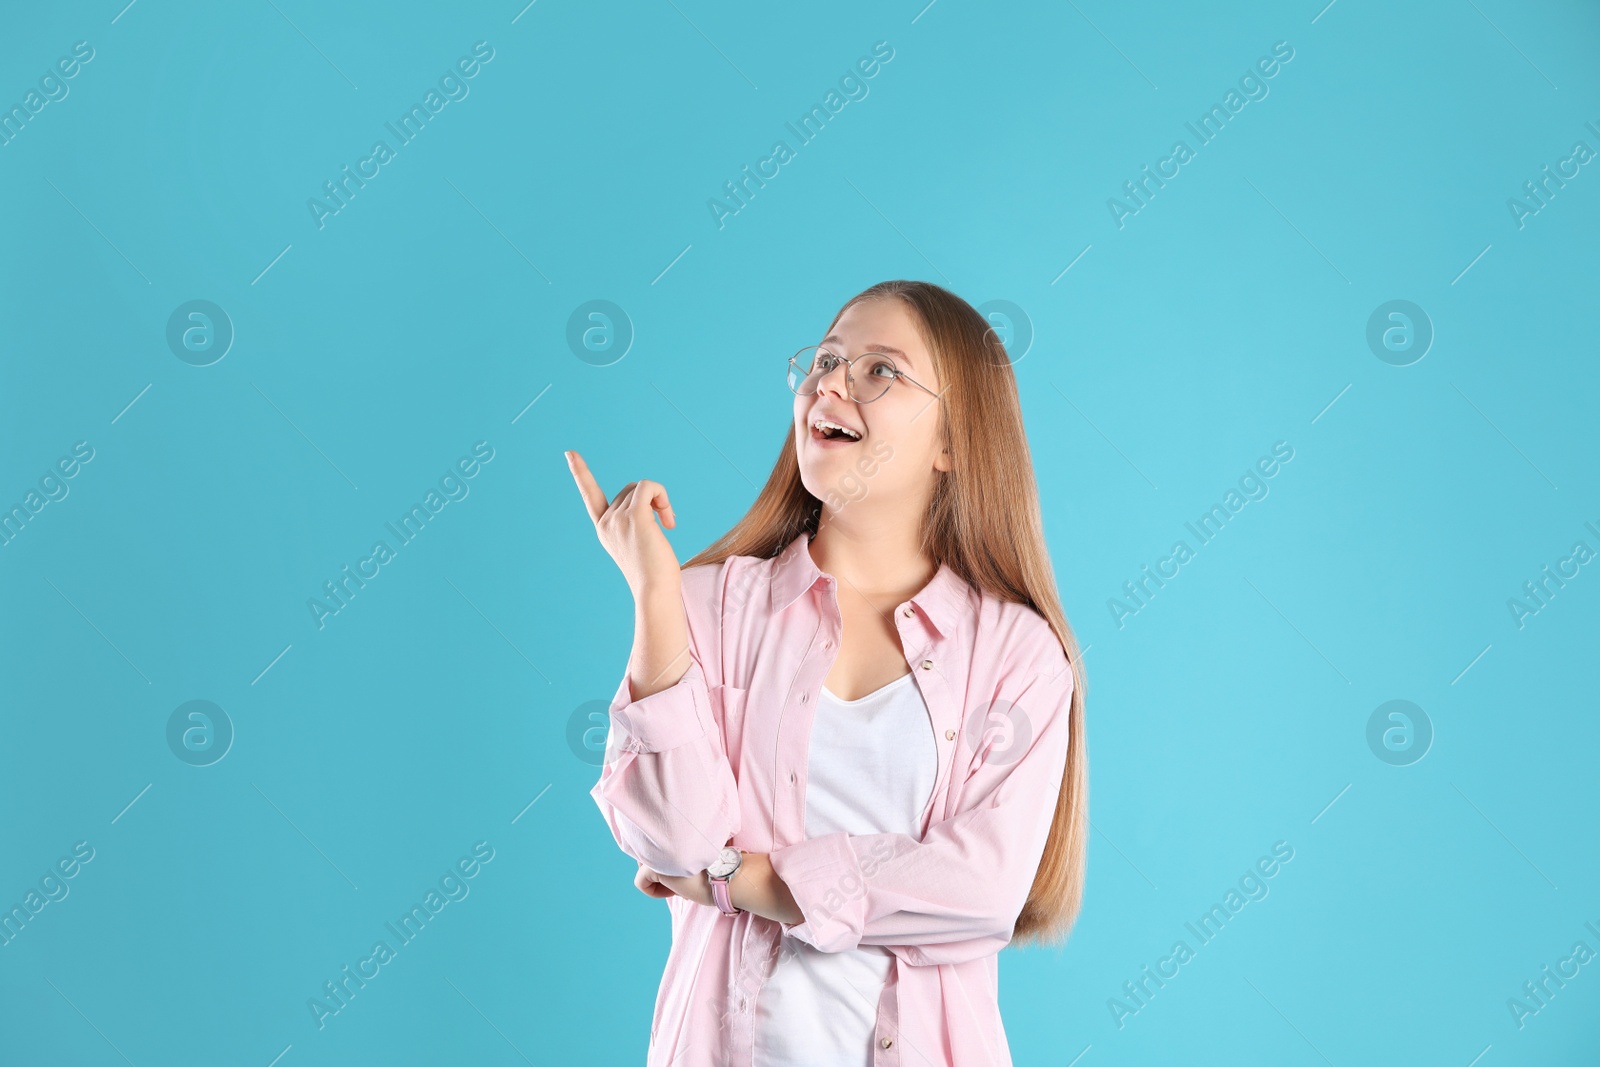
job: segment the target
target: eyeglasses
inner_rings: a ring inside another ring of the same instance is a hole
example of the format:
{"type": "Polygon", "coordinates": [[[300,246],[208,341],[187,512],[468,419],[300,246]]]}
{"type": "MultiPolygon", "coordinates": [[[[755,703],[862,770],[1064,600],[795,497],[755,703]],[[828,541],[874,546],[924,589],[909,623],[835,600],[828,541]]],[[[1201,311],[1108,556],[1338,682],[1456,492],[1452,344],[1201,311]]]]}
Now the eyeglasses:
{"type": "Polygon", "coordinates": [[[802,349],[788,360],[788,385],[796,395],[807,396],[816,393],[822,378],[842,364],[846,367],[847,392],[855,403],[868,403],[881,398],[899,377],[938,398],[938,394],[917,382],[899,369],[888,355],[880,352],[866,352],[852,360],[817,345],[802,349]],[[862,374],[857,375],[858,364],[862,374]]]}

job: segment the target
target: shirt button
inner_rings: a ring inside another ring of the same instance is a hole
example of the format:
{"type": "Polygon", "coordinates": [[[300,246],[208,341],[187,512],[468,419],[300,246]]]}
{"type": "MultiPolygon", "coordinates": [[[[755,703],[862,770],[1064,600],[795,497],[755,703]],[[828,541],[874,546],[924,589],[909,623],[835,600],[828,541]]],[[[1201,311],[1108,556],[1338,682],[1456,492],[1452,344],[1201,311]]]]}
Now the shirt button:
{"type": "Polygon", "coordinates": [[[909,605],[903,609],[902,614],[906,617],[912,617],[914,614],[914,607],[909,605]]]}
{"type": "Polygon", "coordinates": [[[741,1011],[747,1010],[747,999],[741,998],[739,1006],[741,1011]]]}
{"type": "Polygon", "coordinates": [[[803,703],[807,702],[808,698],[808,693],[802,692],[799,699],[800,702],[803,703]]]}
{"type": "Polygon", "coordinates": [[[921,662],[922,669],[927,670],[933,668],[933,660],[926,659],[921,662]]]}
{"type": "Polygon", "coordinates": [[[792,784],[796,781],[796,774],[791,771],[788,777],[789,782],[792,784]]]}
{"type": "Polygon", "coordinates": [[[832,645],[831,640],[824,640],[821,645],[821,649],[826,650],[831,649],[832,645]]]}
{"type": "Polygon", "coordinates": [[[952,729],[946,731],[945,736],[946,740],[954,740],[956,736],[956,731],[952,729]]]}
{"type": "Polygon", "coordinates": [[[881,1047],[885,1049],[892,1047],[893,1043],[893,1039],[888,1037],[883,1037],[880,1042],[881,1047]]]}

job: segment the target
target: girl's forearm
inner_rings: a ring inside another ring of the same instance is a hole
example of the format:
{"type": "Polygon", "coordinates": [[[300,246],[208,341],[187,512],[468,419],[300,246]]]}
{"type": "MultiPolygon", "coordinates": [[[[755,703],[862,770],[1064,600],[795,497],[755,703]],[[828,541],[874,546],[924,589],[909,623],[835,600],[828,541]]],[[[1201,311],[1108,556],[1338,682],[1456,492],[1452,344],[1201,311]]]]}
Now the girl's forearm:
{"type": "Polygon", "coordinates": [[[681,680],[691,661],[689,649],[687,620],[680,587],[645,590],[636,595],[634,643],[629,662],[627,675],[632,699],[637,701],[668,688],[681,680]]]}
{"type": "Polygon", "coordinates": [[[746,852],[743,857],[740,867],[729,883],[730,897],[734,906],[772,920],[790,924],[797,924],[803,921],[804,917],[788,888],[772,867],[768,854],[746,852]]]}

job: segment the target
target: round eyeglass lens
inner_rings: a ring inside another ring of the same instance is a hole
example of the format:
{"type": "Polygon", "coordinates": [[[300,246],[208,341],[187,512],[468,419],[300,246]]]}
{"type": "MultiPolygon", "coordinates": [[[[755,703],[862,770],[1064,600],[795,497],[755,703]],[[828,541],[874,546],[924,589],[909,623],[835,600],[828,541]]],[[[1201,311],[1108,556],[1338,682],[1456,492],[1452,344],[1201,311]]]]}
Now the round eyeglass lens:
{"type": "MultiPolygon", "coordinates": [[[[893,383],[896,376],[896,367],[887,355],[869,352],[862,354],[848,371],[848,390],[852,399],[858,403],[872,402],[882,396],[893,383]]],[[[841,359],[829,350],[816,346],[805,348],[794,357],[788,371],[789,385],[792,391],[800,395],[809,395],[815,392],[822,377],[839,366],[841,359]]]]}

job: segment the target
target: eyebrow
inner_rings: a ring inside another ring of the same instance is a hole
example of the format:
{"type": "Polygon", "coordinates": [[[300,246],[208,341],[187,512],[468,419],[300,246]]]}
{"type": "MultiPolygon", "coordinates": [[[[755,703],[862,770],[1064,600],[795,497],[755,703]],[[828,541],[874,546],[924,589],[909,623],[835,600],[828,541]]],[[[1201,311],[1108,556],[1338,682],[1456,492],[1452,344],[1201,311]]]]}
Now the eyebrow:
{"type": "MultiPolygon", "coordinates": [[[[909,355],[903,351],[888,345],[871,343],[864,346],[864,351],[875,351],[897,356],[909,363],[916,364],[909,355]]],[[[820,342],[825,345],[831,343],[842,344],[842,338],[836,335],[831,334],[820,342]]]]}

